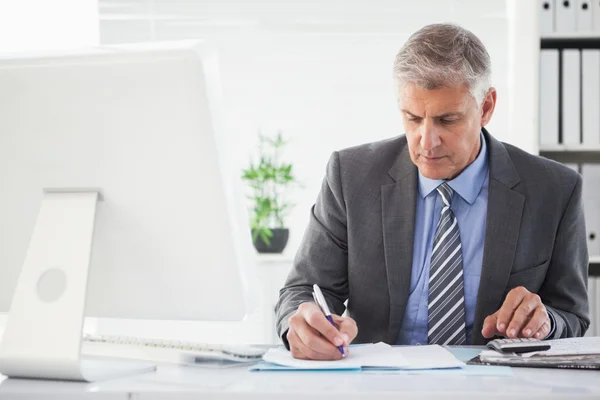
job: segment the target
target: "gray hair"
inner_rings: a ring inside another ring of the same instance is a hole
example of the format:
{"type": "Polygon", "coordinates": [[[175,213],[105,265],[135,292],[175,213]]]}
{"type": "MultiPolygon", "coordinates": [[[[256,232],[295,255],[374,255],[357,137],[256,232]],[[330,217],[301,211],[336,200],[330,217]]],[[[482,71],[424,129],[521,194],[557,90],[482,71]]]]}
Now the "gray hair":
{"type": "Polygon", "coordinates": [[[471,94],[480,106],[491,85],[491,61],[488,53],[480,39],[471,32],[459,26],[452,24],[433,24],[424,27],[412,35],[400,50],[395,59],[394,66],[394,76],[398,85],[411,83],[425,90],[433,90],[443,87],[458,86],[466,83],[471,94]]]}

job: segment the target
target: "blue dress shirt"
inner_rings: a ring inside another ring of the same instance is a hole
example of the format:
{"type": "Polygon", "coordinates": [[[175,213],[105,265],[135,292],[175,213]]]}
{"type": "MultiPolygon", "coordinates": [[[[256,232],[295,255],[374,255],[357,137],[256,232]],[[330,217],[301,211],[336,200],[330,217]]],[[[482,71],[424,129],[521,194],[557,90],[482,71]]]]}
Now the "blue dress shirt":
{"type": "MultiPolygon", "coordinates": [[[[466,329],[466,344],[472,344],[472,327],[482,267],[487,211],[489,172],[486,141],[482,133],[480,134],[481,148],[478,157],[460,174],[448,183],[454,191],[451,207],[457,219],[460,233],[463,256],[463,269],[466,329]]],[[[397,338],[397,344],[407,345],[428,344],[428,288],[430,261],[434,234],[441,214],[442,202],[436,188],[445,181],[426,178],[419,171],[419,194],[417,198],[411,281],[409,297],[402,325],[397,338]]],[[[548,311],[551,328],[546,338],[551,337],[555,330],[556,324],[554,316],[548,311]]]]}
{"type": "MultiPolygon", "coordinates": [[[[481,273],[487,212],[489,172],[486,141],[481,133],[481,149],[476,159],[456,177],[447,183],[454,191],[451,207],[456,217],[459,228],[463,257],[463,270],[466,323],[466,344],[471,343],[474,314],[481,273]]],[[[402,325],[397,340],[397,344],[407,345],[428,344],[428,288],[430,261],[434,234],[441,214],[442,202],[436,188],[445,181],[428,179],[419,173],[418,180],[419,195],[417,197],[414,242],[411,280],[409,297],[402,325]]]]}

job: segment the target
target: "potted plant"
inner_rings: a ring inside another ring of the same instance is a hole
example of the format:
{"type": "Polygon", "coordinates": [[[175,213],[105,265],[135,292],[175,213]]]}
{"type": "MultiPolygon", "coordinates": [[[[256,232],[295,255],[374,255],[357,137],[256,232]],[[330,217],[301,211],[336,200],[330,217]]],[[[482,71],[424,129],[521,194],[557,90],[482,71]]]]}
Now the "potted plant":
{"type": "Polygon", "coordinates": [[[292,172],[292,164],[280,161],[281,151],[287,143],[283,138],[282,133],[278,132],[275,138],[266,137],[259,132],[259,153],[257,162],[251,161],[249,167],[243,170],[242,178],[250,187],[251,193],[248,197],[252,203],[250,221],[250,226],[254,245],[259,253],[281,253],[286,246],[289,236],[289,230],[285,225],[284,219],[291,209],[291,205],[284,197],[286,190],[297,182],[292,172]]]}

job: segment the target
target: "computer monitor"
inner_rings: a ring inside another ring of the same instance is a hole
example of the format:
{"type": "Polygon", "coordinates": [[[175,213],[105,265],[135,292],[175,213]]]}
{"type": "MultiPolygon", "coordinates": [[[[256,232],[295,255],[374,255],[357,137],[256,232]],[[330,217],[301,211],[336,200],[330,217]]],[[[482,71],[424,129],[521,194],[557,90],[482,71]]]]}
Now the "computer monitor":
{"type": "MultiPolygon", "coordinates": [[[[224,132],[216,54],[206,43],[196,41],[107,47],[68,53],[4,57],[0,59],[0,268],[0,312],[9,311],[20,274],[19,287],[29,298],[13,305],[7,325],[7,333],[16,307],[41,316],[65,300],[60,295],[87,281],[85,315],[96,317],[189,320],[242,320],[251,294],[253,251],[235,164],[227,150],[232,144],[224,132]],[[30,264],[41,264],[59,252],[66,265],[39,265],[22,274],[30,264]],[[73,272],[74,264],[89,257],[88,279],[73,272]]],[[[83,305],[62,305],[77,315],[83,305]]],[[[23,320],[39,317],[30,315],[14,318],[23,320]]]]}

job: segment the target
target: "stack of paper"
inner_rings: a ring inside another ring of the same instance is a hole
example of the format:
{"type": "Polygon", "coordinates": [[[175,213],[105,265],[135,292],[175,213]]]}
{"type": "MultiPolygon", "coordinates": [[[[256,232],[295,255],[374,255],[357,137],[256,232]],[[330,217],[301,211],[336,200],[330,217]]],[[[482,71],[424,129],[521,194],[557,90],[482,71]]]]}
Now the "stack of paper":
{"type": "Polygon", "coordinates": [[[486,350],[481,353],[480,357],[483,361],[492,360],[492,361],[505,359],[518,358],[544,358],[583,355],[600,355],[600,337],[586,337],[584,338],[574,338],[550,340],[546,341],[552,346],[549,350],[532,352],[519,354],[507,353],[500,353],[494,350],[486,350]]]}
{"type": "Polygon", "coordinates": [[[482,352],[479,356],[479,361],[473,360],[476,363],[481,363],[489,365],[502,365],[534,367],[568,368],[587,369],[600,369],[600,338],[596,337],[590,337],[586,338],[577,338],[550,340],[551,350],[519,354],[511,353],[501,353],[494,350],[487,350],[482,352]]]}
{"type": "Polygon", "coordinates": [[[465,364],[457,359],[454,355],[440,346],[435,345],[404,347],[393,347],[383,343],[376,344],[352,346],[348,355],[343,359],[336,361],[299,360],[292,357],[290,352],[282,348],[270,349],[263,357],[264,361],[294,370],[333,370],[372,369],[400,369],[405,370],[428,369],[463,368],[465,364]]]}
{"type": "Polygon", "coordinates": [[[547,341],[551,346],[550,350],[527,353],[522,354],[523,357],[529,357],[537,355],[550,356],[575,355],[600,355],[600,337],[586,337],[584,338],[572,338],[551,340],[547,341]]]}

